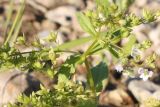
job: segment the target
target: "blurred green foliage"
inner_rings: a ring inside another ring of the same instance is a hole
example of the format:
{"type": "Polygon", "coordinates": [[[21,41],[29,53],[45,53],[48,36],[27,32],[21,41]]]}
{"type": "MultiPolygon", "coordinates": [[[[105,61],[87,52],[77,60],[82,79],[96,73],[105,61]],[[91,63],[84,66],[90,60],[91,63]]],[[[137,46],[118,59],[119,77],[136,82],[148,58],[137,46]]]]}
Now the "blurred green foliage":
{"type": "MultiPolygon", "coordinates": [[[[143,17],[139,17],[134,14],[130,14],[126,12],[126,10],[133,1],[134,0],[114,0],[113,4],[106,0],[96,0],[97,5],[96,10],[90,10],[83,12],[77,13],[77,17],[80,25],[84,31],[88,33],[90,36],[85,38],[81,38],[77,40],[71,41],[55,47],[46,47],[41,44],[39,40],[33,42],[32,46],[37,49],[27,52],[21,52],[16,48],[16,44],[26,45],[24,36],[18,37],[19,32],[22,22],[22,17],[25,5],[25,1],[22,0],[22,4],[13,23],[9,33],[4,33],[7,35],[3,45],[0,48],[0,70],[17,68],[23,70],[21,71],[26,71],[31,69],[35,71],[39,71],[47,73],[50,77],[54,78],[58,77],[58,83],[55,85],[53,90],[48,90],[41,86],[41,90],[37,92],[33,92],[30,96],[21,95],[18,99],[17,103],[7,105],[10,107],[74,107],[93,107],[98,105],[97,96],[99,92],[103,89],[105,85],[104,81],[108,79],[108,66],[105,61],[100,63],[94,67],[90,65],[88,61],[88,57],[98,52],[106,50],[108,51],[119,60],[121,60],[123,65],[127,64],[133,66],[139,66],[133,58],[131,59],[127,58],[129,57],[132,51],[132,47],[135,46],[140,49],[147,49],[150,45],[149,41],[144,42],[140,44],[136,42],[135,36],[132,33],[132,27],[145,23],[149,23],[156,20],[158,14],[145,11],[143,13],[143,17]],[[88,87],[85,89],[82,84],[78,84],[74,83],[71,79],[75,72],[76,66],[79,64],[85,64],[87,69],[88,87]],[[66,52],[73,53],[60,67],[56,67],[56,60],[61,54],[59,53],[67,53],[66,52]],[[88,48],[84,53],[75,52],[68,50],[70,49],[88,42],[92,42],[88,48]],[[118,43],[124,38],[128,38],[130,40],[123,46],[119,46],[118,43]],[[52,64],[47,65],[47,61],[51,61],[52,64]]],[[[45,40],[48,43],[56,43],[56,39],[57,35],[52,32],[45,40]]],[[[153,66],[156,54],[148,58],[144,64],[149,64],[152,68],[153,66]]],[[[12,14],[13,0],[11,0],[11,6],[6,23],[5,28],[8,28],[8,23],[11,18],[12,14]]]]}

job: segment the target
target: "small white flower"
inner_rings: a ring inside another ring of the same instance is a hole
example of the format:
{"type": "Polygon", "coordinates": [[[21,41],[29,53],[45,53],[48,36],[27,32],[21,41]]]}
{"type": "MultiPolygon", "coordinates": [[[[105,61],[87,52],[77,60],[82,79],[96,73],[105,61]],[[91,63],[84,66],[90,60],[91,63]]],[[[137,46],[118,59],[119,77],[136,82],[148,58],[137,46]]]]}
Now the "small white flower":
{"type": "Polygon", "coordinates": [[[134,58],[142,54],[142,51],[134,46],[132,47],[131,56],[134,58]]]}
{"type": "Polygon", "coordinates": [[[144,69],[143,68],[139,68],[138,70],[138,74],[142,74],[144,71],[144,69]]]}
{"type": "Polygon", "coordinates": [[[148,69],[139,68],[138,70],[138,74],[140,74],[140,76],[138,76],[144,80],[144,81],[148,80],[148,78],[152,77],[153,73],[152,71],[148,71],[148,69]]]}
{"type": "Polygon", "coordinates": [[[117,64],[115,67],[115,68],[117,71],[118,72],[122,72],[123,70],[123,66],[121,64],[117,64]]]}

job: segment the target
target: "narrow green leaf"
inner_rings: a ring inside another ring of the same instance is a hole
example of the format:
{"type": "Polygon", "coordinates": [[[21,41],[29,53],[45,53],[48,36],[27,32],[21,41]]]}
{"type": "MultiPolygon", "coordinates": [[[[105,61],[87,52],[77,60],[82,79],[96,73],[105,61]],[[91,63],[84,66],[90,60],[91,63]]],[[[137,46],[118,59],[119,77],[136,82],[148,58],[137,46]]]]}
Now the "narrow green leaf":
{"type": "Polygon", "coordinates": [[[116,48],[112,47],[108,47],[109,52],[115,57],[118,58],[119,57],[118,53],[118,49],[117,51],[116,48]]]}
{"type": "Polygon", "coordinates": [[[16,36],[12,38],[15,38],[17,38],[18,33],[21,25],[21,21],[23,14],[25,6],[25,0],[22,0],[22,3],[20,8],[17,14],[13,24],[6,39],[4,43],[6,45],[9,41],[11,45],[12,44],[15,42],[15,39],[14,40],[14,41],[10,39],[13,37],[11,36],[16,36]]]}
{"type": "Polygon", "coordinates": [[[136,39],[134,35],[130,35],[129,37],[129,41],[124,45],[123,50],[124,53],[127,57],[131,52],[132,48],[136,41],[136,39]]]}
{"type": "Polygon", "coordinates": [[[109,0],[96,0],[97,7],[98,6],[104,6],[102,7],[106,9],[107,7],[108,9],[109,4],[109,0]]]}
{"type": "Polygon", "coordinates": [[[55,48],[54,47],[55,52],[57,50],[63,50],[68,49],[81,45],[89,42],[90,41],[94,39],[94,37],[90,36],[89,37],[81,38],[68,42],[58,46],[55,48]]]}
{"type": "Polygon", "coordinates": [[[22,20],[20,20],[19,24],[18,22],[16,28],[13,35],[10,40],[11,45],[13,45],[15,42],[17,38],[22,24],[22,20]]]}
{"type": "Polygon", "coordinates": [[[97,35],[96,34],[96,32],[93,25],[92,24],[89,18],[82,13],[77,13],[77,18],[82,29],[93,36],[97,35]]]}
{"type": "Polygon", "coordinates": [[[8,26],[9,28],[9,22],[10,24],[11,17],[13,13],[13,5],[14,1],[13,3],[14,0],[10,0],[9,7],[9,9],[7,13],[7,18],[4,24],[4,30],[5,30],[3,35],[5,38],[6,39],[7,35],[6,37],[8,26]]]}

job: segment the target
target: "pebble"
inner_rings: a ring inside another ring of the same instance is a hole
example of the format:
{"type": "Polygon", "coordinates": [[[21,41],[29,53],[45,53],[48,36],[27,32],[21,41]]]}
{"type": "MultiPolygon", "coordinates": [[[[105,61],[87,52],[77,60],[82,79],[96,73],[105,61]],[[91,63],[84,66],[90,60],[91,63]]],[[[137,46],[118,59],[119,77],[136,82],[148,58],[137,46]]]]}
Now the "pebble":
{"type": "Polygon", "coordinates": [[[130,90],[133,95],[137,100],[139,103],[143,103],[147,98],[153,97],[160,100],[160,86],[155,84],[152,82],[148,80],[149,81],[137,80],[131,80],[128,85],[128,89],[130,90]]]}
{"type": "Polygon", "coordinates": [[[50,79],[47,75],[41,72],[33,72],[29,73],[23,72],[17,69],[12,69],[0,73],[0,107],[5,104],[10,103],[15,103],[17,98],[20,94],[30,95],[32,92],[40,90],[40,84],[42,84],[45,88],[50,89],[52,89],[53,88],[54,80],[50,79]]]}
{"type": "Polygon", "coordinates": [[[101,93],[99,99],[99,104],[102,105],[107,105],[109,106],[107,107],[111,107],[108,105],[113,105],[111,106],[118,107],[134,107],[130,105],[134,104],[133,103],[131,97],[126,93],[127,92],[122,89],[119,88],[114,90],[103,92],[101,93]]]}
{"type": "Polygon", "coordinates": [[[2,106],[2,104],[13,103],[17,100],[16,99],[20,94],[25,93],[27,95],[31,94],[34,91],[36,91],[40,89],[40,81],[36,80],[38,79],[33,78],[33,76],[29,75],[26,73],[22,72],[18,70],[9,70],[7,73],[7,71],[0,73],[0,106],[2,106]]]}
{"type": "Polygon", "coordinates": [[[60,3],[64,0],[33,0],[36,2],[40,5],[41,5],[47,8],[51,8],[55,6],[57,6],[55,5],[59,2],[60,3]]]}
{"type": "Polygon", "coordinates": [[[75,7],[71,6],[61,6],[57,8],[49,11],[45,14],[46,18],[51,21],[58,23],[63,26],[70,26],[71,27],[73,23],[77,22],[76,17],[76,13],[77,11],[75,7]]]}
{"type": "Polygon", "coordinates": [[[151,0],[140,0],[142,1],[136,0],[135,2],[138,7],[142,7],[146,5],[148,2],[149,1],[151,0]]]}
{"type": "Polygon", "coordinates": [[[57,29],[57,25],[54,23],[48,20],[44,20],[44,22],[43,20],[41,25],[43,30],[52,30],[50,31],[55,30],[57,29]]]}
{"type": "Polygon", "coordinates": [[[147,35],[150,30],[151,30],[149,26],[146,24],[141,24],[141,25],[134,27],[133,28],[133,32],[135,35],[138,41],[141,42],[147,39],[147,35]]]}
{"type": "Polygon", "coordinates": [[[67,4],[75,6],[77,8],[81,9],[85,8],[85,4],[87,4],[85,2],[89,1],[87,0],[66,0],[67,4]]]}
{"type": "Polygon", "coordinates": [[[156,44],[156,46],[160,44],[160,33],[159,29],[154,29],[150,31],[148,35],[150,40],[152,41],[155,46],[156,44]]]}

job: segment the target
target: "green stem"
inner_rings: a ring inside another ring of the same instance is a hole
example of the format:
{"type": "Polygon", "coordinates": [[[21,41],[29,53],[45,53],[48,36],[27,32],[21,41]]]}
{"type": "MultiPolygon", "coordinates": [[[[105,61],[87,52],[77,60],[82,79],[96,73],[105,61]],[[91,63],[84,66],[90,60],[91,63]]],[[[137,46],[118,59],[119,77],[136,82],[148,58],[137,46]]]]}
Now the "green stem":
{"type": "Polygon", "coordinates": [[[87,53],[91,53],[90,52],[93,48],[95,45],[97,41],[96,39],[90,46],[87,50],[83,55],[85,57],[89,54],[87,53]]]}
{"type": "MultiPolygon", "coordinates": [[[[21,21],[20,20],[22,19],[23,12],[25,7],[25,1],[24,0],[22,0],[22,4],[18,12],[15,19],[10,31],[9,32],[8,36],[7,36],[6,40],[5,40],[4,45],[6,45],[9,41],[13,35],[14,30],[19,30],[19,29],[15,29],[17,25],[19,25],[19,23],[21,23],[21,21]]],[[[16,37],[14,37],[15,39],[16,37]]],[[[17,36],[17,35],[14,35],[17,36]]],[[[19,26],[20,27],[20,26],[19,26]]],[[[14,41],[13,42],[14,42],[14,41]]]]}
{"type": "MultiPolygon", "coordinates": [[[[18,52],[10,55],[10,56],[14,56],[18,55],[27,54],[35,52],[42,52],[40,51],[31,51],[27,52],[19,52],[18,54],[18,52]]],[[[81,53],[73,51],[63,50],[57,50],[54,52],[58,53],[62,52],[67,53],[79,54],[81,53]]],[[[45,53],[45,51],[48,52],[48,50],[43,50],[45,53]]]]}
{"type": "MultiPolygon", "coordinates": [[[[98,44],[93,47],[93,51],[92,49],[88,54],[89,55],[91,55],[95,53],[108,47],[108,45],[107,45],[104,47],[103,48],[99,46],[99,44],[98,44]]],[[[120,39],[115,38],[113,40],[112,38],[110,45],[111,45],[119,50],[123,50],[123,49],[115,44],[120,41],[118,40],[120,39]]]]}
{"type": "Polygon", "coordinates": [[[97,41],[98,40],[95,40],[86,51],[83,55],[82,53],[80,60],[76,63],[80,63],[84,62],[84,61],[88,56],[90,52],[91,52],[97,41]]]}
{"type": "Polygon", "coordinates": [[[89,63],[88,62],[86,58],[85,61],[85,65],[88,72],[87,73],[87,81],[96,99],[96,91],[93,78],[92,73],[90,69],[89,63]]]}
{"type": "Polygon", "coordinates": [[[10,0],[9,9],[9,11],[7,13],[7,17],[6,21],[4,25],[4,29],[5,29],[3,36],[5,37],[6,40],[6,36],[9,25],[13,11],[13,0],[10,0]]]}
{"type": "Polygon", "coordinates": [[[118,49],[119,50],[124,50],[122,48],[117,45],[113,44],[109,44],[112,46],[118,49]]]}

